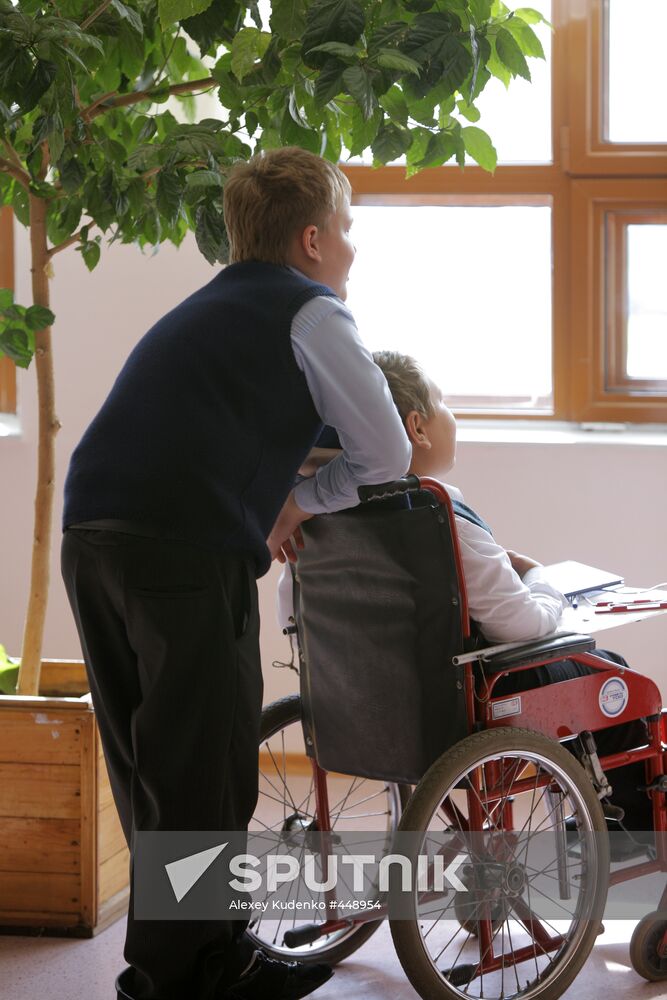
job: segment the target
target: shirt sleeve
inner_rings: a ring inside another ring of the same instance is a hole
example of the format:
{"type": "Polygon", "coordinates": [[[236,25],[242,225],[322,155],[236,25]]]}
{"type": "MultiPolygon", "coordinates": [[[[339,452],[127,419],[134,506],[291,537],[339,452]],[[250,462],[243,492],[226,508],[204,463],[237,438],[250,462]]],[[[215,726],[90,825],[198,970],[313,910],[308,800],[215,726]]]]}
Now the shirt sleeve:
{"type": "Polygon", "coordinates": [[[486,530],[458,516],[456,522],[468,600],[470,617],[476,621],[486,639],[495,642],[527,641],[540,638],[555,630],[563,608],[568,603],[563,595],[543,579],[539,568],[529,570],[522,579],[514,570],[505,550],[495,542],[486,530]]]}
{"type": "Polygon", "coordinates": [[[352,315],[339,298],[319,296],[310,300],[301,308],[292,321],[291,339],[296,362],[304,373],[316,409],[322,421],[336,429],[343,452],[317,471],[316,475],[297,484],[294,495],[299,508],[309,513],[331,512],[358,505],[358,486],[392,481],[406,474],[411,458],[411,447],[385,378],[361,339],[352,315]]]}

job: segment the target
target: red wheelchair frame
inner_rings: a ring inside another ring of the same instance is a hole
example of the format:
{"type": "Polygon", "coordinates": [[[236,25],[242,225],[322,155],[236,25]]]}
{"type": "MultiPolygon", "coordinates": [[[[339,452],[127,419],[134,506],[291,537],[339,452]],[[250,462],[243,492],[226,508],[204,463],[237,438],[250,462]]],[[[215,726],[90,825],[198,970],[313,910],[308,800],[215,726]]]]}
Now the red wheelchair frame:
{"type": "MultiPolygon", "coordinates": [[[[600,757],[601,769],[607,771],[635,761],[645,761],[646,781],[652,801],[654,831],[658,834],[655,860],[642,861],[611,873],[609,885],[667,870],[667,799],[665,792],[667,766],[667,712],[663,712],[659,689],[649,678],[587,651],[566,652],[566,658],[593,668],[596,673],[545,686],[520,691],[521,715],[494,718],[494,705],[507,700],[508,696],[493,696],[497,681],[508,671],[501,668],[486,680],[484,691],[479,690],[471,658],[465,661],[464,686],[468,733],[511,727],[532,730],[552,740],[560,741],[586,730],[593,731],[643,718],[648,722],[649,746],[600,757]],[[617,717],[609,718],[599,708],[598,695],[603,683],[611,677],[622,677],[629,694],[627,705],[617,717]]],[[[465,584],[452,504],[446,490],[435,480],[421,479],[421,488],[430,490],[447,514],[453,542],[459,589],[462,635],[470,637],[470,624],[465,584]]],[[[312,757],[311,761],[316,805],[317,827],[321,834],[323,855],[327,853],[328,835],[332,830],[326,773],[312,757]]],[[[503,779],[494,763],[483,765],[488,771],[484,787],[485,799],[470,808],[470,823],[480,830],[485,819],[482,812],[496,808],[503,779]]],[[[294,936],[294,940],[311,940],[351,926],[377,920],[388,914],[386,907],[340,919],[327,920],[306,932],[306,937],[294,936]]],[[[478,966],[483,973],[498,970],[502,959],[494,954],[492,922],[487,912],[479,921],[480,950],[485,950],[478,966]]],[[[507,665],[513,672],[537,667],[564,659],[560,648],[530,654],[528,645],[512,651],[522,661],[518,666],[507,665]]],[[[551,934],[528,911],[519,917],[545,953],[558,948],[562,940],[551,934]]],[[[667,919],[664,932],[653,946],[660,960],[667,957],[667,919]]],[[[508,828],[512,829],[511,802],[503,800],[501,808],[508,828]]],[[[514,953],[515,963],[529,956],[528,947],[514,953]]],[[[446,799],[439,806],[444,815],[456,807],[446,799]]],[[[667,886],[659,902],[659,911],[667,911],[667,886]]],[[[483,657],[484,650],[475,651],[475,658],[483,657]]]]}

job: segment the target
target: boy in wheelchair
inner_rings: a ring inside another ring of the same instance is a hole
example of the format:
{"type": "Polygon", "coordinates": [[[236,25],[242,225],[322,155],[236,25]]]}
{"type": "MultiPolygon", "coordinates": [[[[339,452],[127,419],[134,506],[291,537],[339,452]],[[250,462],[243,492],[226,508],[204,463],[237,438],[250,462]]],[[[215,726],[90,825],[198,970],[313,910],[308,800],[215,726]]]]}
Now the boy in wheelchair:
{"type": "MultiPolygon", "coordinates": [[[[554,631],[567,599],[543,579],[539,562],[502,547],[494,539],[490,527],[465,503],[458,489],[447,486],[453,504],[470,614],[480,638],[489,642],[507,642],[536,640],[554,631]]],[[[413,449],[409,473],[442,480],[454,465],[456,446],[456,423],[438,387],[412,358],[392,351],[375,352],[374,360],[384,373],[413,449]]],[[[613,769],[613,801],[602,804],[610,831],[646,831],[641,839],[653,837],[651,799],[636,788],[645,781],[642,761],[613,769]]],[[[583,664],[564,660],[508,674],[496,683],[493,696],[524,690],[596,672],[583,664]]],[[[648,732],[644,719],[598,731],[594,736],[600,757],[649,743],[648,732]]],[[[634,836],[612,838],[613,860],[624,860],[645,852],[636,832],[634,836]]],[[[278,601],[280,622],[286,623],[290,615],[291,581],[287,575],[281,584],[278,601]]],[[[333,458],[336,449],[316,448],[300,473],[311,476],[317,466],[333,458]]],[[[622,656],[598,648],[595,654],[627,667],[622,656]]],[[[574,753],[578,748],[578,739],[565,744],[574,753]]]]}

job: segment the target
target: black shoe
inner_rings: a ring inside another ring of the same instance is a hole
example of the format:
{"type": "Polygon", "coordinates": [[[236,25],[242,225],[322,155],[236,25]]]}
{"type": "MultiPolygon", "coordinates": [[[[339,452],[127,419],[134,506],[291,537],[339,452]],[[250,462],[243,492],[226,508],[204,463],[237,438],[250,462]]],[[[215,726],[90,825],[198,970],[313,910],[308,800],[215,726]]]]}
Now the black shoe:
{"type": "MultiPolygon", "coordinates": [[[[273,960],[258,951],[248,972],[238,981],[220,995],[220,1000],[298,1000],[312,993],[332,977],[334,971],[326,964],[305,965],[295,962],[285,962],[273,960]]],[[[133,970],[129,965],[117,977],[115,981],[117,1000],[137,1000],[131,990],[133,970]]]]}
{"type": "Polygon", "coordinates": [[[262,952],[258,951],[248,972],[222,994],[219,1000],[299,1000],[315,991],[332,977],[333,969],[325,964],[306,964],[273,960],[262,952]]]}
{"type": "Polygon", "coordinates": [[[116,977],[115,986],[117,993],[117,1000],[135,1000],[134,994],[130,990],[133,974],[133,968],[129,965],[116,977]]]}

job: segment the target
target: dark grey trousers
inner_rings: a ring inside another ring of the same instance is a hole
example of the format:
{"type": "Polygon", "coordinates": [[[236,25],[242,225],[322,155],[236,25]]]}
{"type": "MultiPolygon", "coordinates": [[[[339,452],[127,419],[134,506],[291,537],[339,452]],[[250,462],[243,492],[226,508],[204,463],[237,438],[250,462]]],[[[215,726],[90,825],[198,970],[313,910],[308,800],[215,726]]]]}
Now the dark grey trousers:
{"type": "MultiPolygon", "coordinates": [[[[263,687],[259,649],[259,619],[253,561],[234,555],[221,555],[187,543],[122,533],[118,531],[71,528],[62,536],[62,573],[78,629],[114,799],[131,853],[130,872],[133,885],[132,830],[246,830],[258,796],[258,749],[263,687]]],[[[134,920],[131,890],[124,958],[134,969],[132,993],[142,1000],[211,1000],[222,987],[237,978],[252,956],[254,947],[244,933],[248,921],[134,920]]]]}

